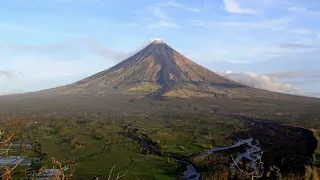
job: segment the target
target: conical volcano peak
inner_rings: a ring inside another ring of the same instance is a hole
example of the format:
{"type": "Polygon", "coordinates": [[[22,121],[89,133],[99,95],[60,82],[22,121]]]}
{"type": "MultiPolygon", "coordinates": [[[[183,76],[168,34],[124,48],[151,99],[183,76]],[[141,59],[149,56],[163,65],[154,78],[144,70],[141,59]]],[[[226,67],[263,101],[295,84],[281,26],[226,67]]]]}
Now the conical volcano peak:
{"type": "Polygon", "coordinates": [[[165,43],[162,39],[158,38],[155,38],[150,41],[154,44],[165,44],[165,43]]]}
{"type": "Polygon", "coordinates": [[[195,94],[200,93],[203,95],[214,96],[219,96],[228,92],[223,85],[230,84],[237,86],[238,84],[222,77],[215,73],[195,63],[178,52],[165,43],[162,39],[154,38],[149,45],[134,55],[126,59],[120,63],[104,71],[77,82],[75,86],[87,87],[96,91],[97,89],[104,92],[111,91],[115,91],[118,93],[136,93],[138,94],[145,93],[149,95],[164,96],[170,95],[185,96],[195,96],[195,94]]]}

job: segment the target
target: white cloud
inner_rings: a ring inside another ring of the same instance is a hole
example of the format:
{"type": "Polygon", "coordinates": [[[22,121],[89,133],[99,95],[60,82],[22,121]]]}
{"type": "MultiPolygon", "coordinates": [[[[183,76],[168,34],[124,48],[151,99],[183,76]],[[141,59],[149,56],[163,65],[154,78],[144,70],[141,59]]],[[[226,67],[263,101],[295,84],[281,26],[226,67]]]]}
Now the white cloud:
{"type": "Polygon", "coordinates": [[[4,77],[9,78],[13,77],[13,75],[10,71],[6,70],[0,70],[0,77],[4,77]]]}
{"type": "Polygon", "coordinates": [[[148,29],[159,28],[159,27],[176,28],[180,28],[180,26],[171,21],[170,17],[162,10],[158,7],[147,7],[148,12],[156,19],[155,22],[147,26],[148,29]]]}
{"type": "Polygon", "coordinates": [[[38,45],[4,43],[0,44],[0,51],[2,52],[3,62],[0,67],[2,69],[15,69],[22,70],[23,74],[15,71],[7,70],[0,70],[0,94],[14,93],[23,91],[24,92],[32,91],[49,88],[71,83],[100,71],[107,69],[112,65],[121,60],[123,60],[131,55],[131,53],[117,51],[105,48],[100,44],[92,40],[84,39],[77,39],[50,44],[38,45]]]}
{"type": "Polygon", "coordinates": [[[305,44],[297,43],[286,43],[278,45],[282,48],[295,49],[311,49],[320,48],[320,46],[309,45],[305,44]]]}
{"type": "Polygon", "coordinates": [[[317,36],[320,40],[320,31],[317,35],[317,36]]]}
{"type": "Polygon", "coordinates": [[[308,12],[308,10],[306,8],[302,7],[297,7],[291,6],[293,7],[289,7],[288,10],[296,12],[308,12]]]}
{"type": "Polygon", "coordinates": [[[10,89],[10,90],[2,92],[0,92],[0,96],[7,95],[19,94],[23,93],[23,91],[19,89],[10,89]]]}
{"type": "Polygon", "coordinates": [[[194,25],[212,28],[221,28],[222,26],[226,27],[230,27],[239,29],[244,30],[253,30],[262,29],[277,30],[286,27],[290,20],[291,19],[285,18],[281,18],[277,19],[268,20],[256,21],[222,21],[224,22],[211,21],[191,20],[190,23],[191,21],[194,25]]]}
{"type": "Polygon", "coordinates": [[[231,71],[230,71],[219,73],[222,75],[228,78],[243,84],[257,88],[272,91],[285,93],[296,94],[301,94],[301,92],[295,88],[290,84],[281,82],[281,81],[274,77],[268,76],[269,75],[258,74],[250,72],[245,72],[235,73],[231,71]]]}
{"type": "Polygon", "coordinates": [[[169,18],[165,12],[163,11],[158,7],[147,7],[148,12],[153,16],[160,19],[167,19],[169,18]]]}
{"type": "Polygon", "coordinates": [[[238,22],[240,21],[234,22],[223,22],[220,24],[227,26],[243,29],[269,29],[273,30],[276,29],[281,28],[281,26],[287,25],[287,24],[290,20],[286,18],[281,18],[279,19],[267,20],[252,22],[238,22]]]}
{"type": "Polygon", "coordinates": [[[1,80],[0,87],[0,94],[5,93],[16,93],[16,90],[23,92],[37,91],[43,89],[51,88],[71,83],[108,68],[108,63],[103,63],[97,58],[93,56],[84,57],[84,60],[67,60],[63,61],[52,58],[45,58],[33,56],[32,57],[16,58],[12,58],[10,63],[12,67],[23,70],[23,76],[17,76],[13,79],[6,78],[1,80]]]}
{"type": "Polygon", "coordinates": [[[26,52],[43,53],[55,53],[60,54],[65,52],[69,53],[73,51],[76,51],[89,52],[95,55],[97,55],[103,58],[108,59],[116,60],[117,61],[122,60],[127,57],[127,54],[122,52],[117,51],[112,49],[108,49],[104,47],[100,44],[99,43],[89,39],[73,39],[75,40],[70,40],[56,43],[52,44],[38,45],[33,45],[15,44],[7,42],[3,43],[0,43],[0,50],[4,49],[9,50],[16,53],[26,52]]]}
{"type": "Polygon", "coordinates": [[[299,34],[309,34],[314,33],[312,31],[306,28],[295,28],[291,30],[292,33],[299,34]]]}
{"type": "Polygon", "coordinates": [[[94,4],[103,5],[106,3],[102,0],[53,0],[49,1],[41,0],[11,0],[13,1],[19,5],[26,7],[30,7],[30,4],[39,3],[57,4],[71,3],[76,4],[94,4]]]}
{"type": "Polygon", "coordinates": [[[311,70],[307,71],[292,71],[286,72],[272,73],[264,74],[271,77],[282,79],[297,78],[309,78],[307,79],[319,78],[320,76],[320,70],[311,70]]]}
{"type": "Polygon", "coordinates": [[[239,14],[256,14],[257,12],[255,10],[247,8],[242,8],[239,3],[235,0],[223,0],[223,1],[225,5],[225,10],[230,13],[239,14]]]}
{"type": "Polygon", "coordinates": [[[309,80],[313,80],[317,81],[320,76],[320,70],[315,70],[311,71],[299,71],[283,72],[263,74],[259,74],[251,72],[231,72],[233,71],[217,72],[221,75],[225,77],[243,84],[253,87],[270,91],[285,93],[297,95],[316,97],[320,97],[319,94],[320,94],[318,90],[314,91],[309,89],[296,83],[295,80],[298,79],[304,82],[309,80]]]}
{"type": "Polygon", "coordinates": [[[171,22],[160,21],[154,24],[149,25],[148,28],[149,29],[151,29],[161,27],[176,28],[180,28],[180,26],[178,26],[178,25],[171,22]]]}
{"type": "Polygon", "coordinates": [[[0,70],[0,95],[17,94],[23,92],[17,87],[17,83],[19,79],[19,78],[23,77],[23,73],[21,72],[17,72],[13,70],[0,70]]]}
{"type": "Polygon", "coordinates": [[[167,3],[161,4],[157,4],[160,6],[172,6],[170,7],[180,8],[188,11],[195,12],[201,12],[201,10],[197,8],[188,7],[188,6],[181,4],[176,3],[172,1],[168,1],[167,3]]]}
{"type": "Polygon", "coordinates": [[[314,16],[312,17],[316,17],[320,16],[320,11],[315,11],[308,9],[304,7],[300,7],[292,6],[288,8],[288,10],[295,13],[300,13],[298,14],[311,17],[314,16]]]}

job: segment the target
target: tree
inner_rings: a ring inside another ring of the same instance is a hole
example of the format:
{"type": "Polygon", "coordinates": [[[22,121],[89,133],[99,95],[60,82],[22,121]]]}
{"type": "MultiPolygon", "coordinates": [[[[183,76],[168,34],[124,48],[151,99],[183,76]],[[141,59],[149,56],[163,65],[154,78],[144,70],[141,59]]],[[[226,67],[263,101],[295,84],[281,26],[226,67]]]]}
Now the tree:
{"type": "MultiPolygon", "coordinates": [[[[20,123],[19,123],[16,121],[14,121],[14,126],[13,124],[14,129],[11,134],[7,137],[5,137],[5,130],[1,130],[0,133],[0,147],[7,147],[5,151],[1,153],[0,152],[0,157],[8,156],[9,150],[10,152],[11,146],[13,144],[9,144],[17,133],[20,127],[20,123]],[[5,140],[1,141],[3,137],[4,139],[5,140]]],[[[22,160],[21,158],[13,167],[9,167],[9,164],[4,165],[0,170],[0,176],[2,180],[10,180],[12,179],[12,175],[14,171],[21,162],[22,160]]]]}

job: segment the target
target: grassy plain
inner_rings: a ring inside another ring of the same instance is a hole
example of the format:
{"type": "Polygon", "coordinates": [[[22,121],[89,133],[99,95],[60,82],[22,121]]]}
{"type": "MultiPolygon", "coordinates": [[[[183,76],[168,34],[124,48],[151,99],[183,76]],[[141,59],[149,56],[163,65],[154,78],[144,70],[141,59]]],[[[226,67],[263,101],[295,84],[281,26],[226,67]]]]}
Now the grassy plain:
{"type": "MultiPolygon", "coordinates": [[[[15,116],[21,116],[25,121],[15,140],[27,139],[33,142],[37,141],[41,144],[42,152],[46,153],[45,158],[41,161],[41,165],[52,169],[51,157],[54,157],[65,164],[74,166],[73,179],[87,179],[97,175],[105,179],[113,166],[117,166],[114,172],[127,171],[126,179],[176,179],[180,177],[183,171],[182,167],[170,157],[176,156],[188,159],[188,154],[205,151],[213,147],[230,145],[234,142],[226,137],[236,132],[246,131],[244,124],[246,123],[233,115],[242,114],[249,117],[266,119],[270,122],[313,129],[319,133],[319,121],[320,102],[315,99],[286,99],[277,101],[272,99],[235,99],[201,98],[185,99],[164,97],[160,100],[145,98],[133,98],[133,96],[115,96],[82,94],[82,96],[64,95],[48,95],[39,93],[35,95],[31,94],[21,96],[1,97],[0,104],[0,120],[10,119],[15,116]],[[141,137],[147,137],[158,144],[161,154],[146,154],[141,151],[141,145],[130,138],[122,136],[119,132],[137,129],[136,136],[141,137]]],[[[319,150],[315,152],[316,166],[319,166],[319,150]]],[[[200,163],[199,167],[204,166],[200,163]]]]}
{"type": "Polygon", "coordinates": [[[239,120],[217,115],[210,115],[192,117],[178,117],[173,118],[165,117],[138,117],[110,118],[68,119],[42,118],[40,121],[30,117],[25,119],[23,128],[19,132],[14,140],[24,139],[41,144],[41,152],[46,153],[45,157],[41,162],[42,167],[53,168],[52,157],[74,168],[73,179],[87,179],[98,176],[104,179],[108,176],[112,167],[115,166],[114,173],[121,172],[128,172],[124,179],[176,179],[181,176],[183,169],[177,162],[172,159],[171,155],[187,158],[187,154],[206,150],[211,148],[213,144],[223,146],[228,145],[228,141],[225,141],[225,137],[242,128],[243,123],[239,120]],[[159,150],[162,154],[142,153],[140,144],[127,137],[121,136],[120,132],[128,131],[133,129],[137,130],[136,135],[140,137],[146,137],[159,144],[159,150]]]}

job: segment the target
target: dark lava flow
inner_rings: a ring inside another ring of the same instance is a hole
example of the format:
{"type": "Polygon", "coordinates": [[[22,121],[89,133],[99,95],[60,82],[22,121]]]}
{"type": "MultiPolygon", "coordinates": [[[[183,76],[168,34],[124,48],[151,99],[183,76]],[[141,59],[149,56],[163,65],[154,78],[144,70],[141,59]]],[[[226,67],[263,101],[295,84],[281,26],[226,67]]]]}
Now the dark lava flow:
{"type": "MultiPolygon", "coordinates": [[[[265,168],[275,166],[279,168],[281,174],[285,175],[289,173],[300,174],[304,173],[304,165],[312,165],[312,156],[317,147],[318,142],[311,131],[306,129],[267,122],[267,120],[250,118],[242,116],[238,117],[246,122],[246,131],[234,133],[231,138],[236,141],[239,139],[248,139],[252,138],[259,141],[259,144],[263,152],[262,160],[265,168]]],[[[132,132],[120,132],[120,134],[138,142],[143,153],[149,154],[162,155],[158,144],[150,139],[145,135],[141,138],[135,133],[138,129],[132,132]]],[[[182,159],[173,154],[169,154],[176,159],[182,159]]],[[[202,152],[192,154],[194,155],[199,154],[204,153],[202,152]]]]}
{"type": "Polygon", "coordinates": [[[274,123],[266,122],[268,120],[258,119],[253,119],[248,117],[240,116],[241,119],[247,122],[247,131],[235,133],[234,136],[244,139],[252,137],[260,142],[263,153],[262,160],[264,163],[265,168],[274,165],[280,168],[282,174],[294,173],[295,174],[304,172],[304,166],[312,164],[312,156],[317,147],[318,141],[310,130],[305,129],[297,127],[287,126],[274,123]]]}

